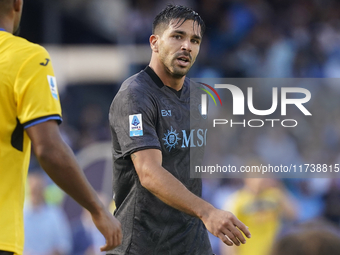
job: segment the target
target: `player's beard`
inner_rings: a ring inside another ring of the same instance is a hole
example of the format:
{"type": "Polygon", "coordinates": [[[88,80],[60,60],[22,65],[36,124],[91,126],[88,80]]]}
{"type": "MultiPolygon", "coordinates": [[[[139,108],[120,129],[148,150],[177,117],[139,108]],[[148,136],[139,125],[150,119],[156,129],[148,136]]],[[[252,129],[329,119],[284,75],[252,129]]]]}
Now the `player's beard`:
{"type": "Polygon", "coordinates": [[[174,76],[172,77],[181,78],[186,75],[189,71],[192,65],[192,63],[186,67],[180,67],[177,63],[177,57],[176,57],[172,60],[171,67],[172,65],[172,70],[171,74],[174,76]]]}
{"type": "Polygon", "coordinates": [[[168,73],[173,77],[177,79],[180,79],[186,76],[195,60],[193,60],[191,55],[188,53],[179,52],[175,54],[170,57],[170,56],[169,52],[164,51],[160,51],[159,57],[160,61],[163,65],[168,73]],[[181,67],[177,61],[178,61],[178,57],[182,56],[183,55],[187,56],[190,60],[190,64],[189,65],[185,67],[181,67]]]}
{"type": "Polygon", "coordinates": [[[190,69],[191,68],[182,68],[175,66],[173,66],[173,68],[172,75],[177,78],[181,78],[187,74],[190,69]]]}

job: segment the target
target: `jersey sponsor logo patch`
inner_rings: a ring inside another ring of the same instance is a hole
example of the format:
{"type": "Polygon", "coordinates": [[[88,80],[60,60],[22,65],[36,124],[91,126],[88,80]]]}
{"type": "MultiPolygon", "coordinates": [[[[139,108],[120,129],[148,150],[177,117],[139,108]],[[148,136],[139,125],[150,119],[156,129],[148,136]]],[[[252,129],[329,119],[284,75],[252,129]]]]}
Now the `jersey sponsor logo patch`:
{"type": "Polygon", "coordinates": [[[58,100],[57,84],[56,79],[54,76],[47,75],[48,82],[50,87],[51,92],[53,97],[58,100]]]}
{"type": "Polygon", "coordinates": [[[198,147],[202,147],[206,146],[207,140],[207,133],[208,129],[203,129],[179,130],[182,131],[182,139],[179,134],[171,125],[170,130],[167,130],[167,133],[164,133],[164,137],[162,138],[164,146],[169,150],[169,152],[173,149],[175,149],[177,145],[181,142],[181,148],[198,147]]]}
{"type": "Polygon", "coordinates": [[[142,115],[143,114],[137,114],[133,115],[129,115],[129,123],[130,137],[137,136],[143,136],[142,116],[142,115]]]}

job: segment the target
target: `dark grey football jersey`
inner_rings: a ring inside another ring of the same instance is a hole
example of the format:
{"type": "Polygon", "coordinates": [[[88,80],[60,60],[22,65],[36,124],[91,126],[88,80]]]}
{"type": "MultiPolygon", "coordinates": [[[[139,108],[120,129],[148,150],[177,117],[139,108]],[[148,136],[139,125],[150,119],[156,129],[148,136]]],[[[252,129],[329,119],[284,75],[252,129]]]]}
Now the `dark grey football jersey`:
{"type": "Polygon", "coordinates": [[[206,229],[201,220],[186,214],[165,204],[141,185],[130,156],[133,152],[152,148],[162,150],[162,166],[178,179],[192,192],[201,197],[202,185],[200,178],[190,179],[190,157],[201,158],[206,141],[207,130],[201,122],[202,118],[199,111],[200,98],[193,97],[190,92],[190,81],[186,77],[180,96],[176,95],[175,91],[164,85],[151,68],[147,67],[146,69],[126,80],[122,85],[112,103],[110,110],[110,120],[113,142],[113,158],[114,162],[113,177],[113,187],[117,209],[114,214],[122,224],[123,234],[123,244],[107,254],[134,255],[211,255],[212,252],[206,229]],[[197,127],[193,128],[194,123],[190,123],[190,119],[197,121],[197,127]]]}

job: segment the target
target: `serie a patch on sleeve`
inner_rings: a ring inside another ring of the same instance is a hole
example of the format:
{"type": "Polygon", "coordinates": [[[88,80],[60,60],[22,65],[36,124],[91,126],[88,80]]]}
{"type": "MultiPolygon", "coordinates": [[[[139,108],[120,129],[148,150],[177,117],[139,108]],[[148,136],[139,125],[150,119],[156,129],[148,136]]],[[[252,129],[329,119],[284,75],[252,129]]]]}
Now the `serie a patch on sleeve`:
{"type": "Polygon", "coordinates": [[[58,100],[57,84],[56,79],[54,76],[47,75],[47,77],[50,88],[53,98],[57,99],[58,100]]]}
{"type": "Polygon", "coordinates": [[[143,136],[142,116],[142,115],[143,114],[136,114],[132,115],[129,115],[129,123],[130,137],[137,136],[143,136]]]}

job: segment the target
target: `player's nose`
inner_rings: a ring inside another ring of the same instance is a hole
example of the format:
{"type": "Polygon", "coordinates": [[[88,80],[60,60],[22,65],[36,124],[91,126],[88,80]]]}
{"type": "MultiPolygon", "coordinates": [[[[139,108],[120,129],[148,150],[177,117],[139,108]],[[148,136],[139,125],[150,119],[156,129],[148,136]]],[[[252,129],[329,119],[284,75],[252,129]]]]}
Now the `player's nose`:
{"type": "Polygon", "coordinates": [[[182,43],[181,49],[185,51],[187,51],[191,52],[191,46],[189,38],[188,40],[184,40],[182,43]]]}

